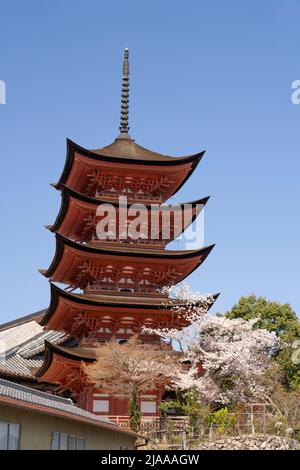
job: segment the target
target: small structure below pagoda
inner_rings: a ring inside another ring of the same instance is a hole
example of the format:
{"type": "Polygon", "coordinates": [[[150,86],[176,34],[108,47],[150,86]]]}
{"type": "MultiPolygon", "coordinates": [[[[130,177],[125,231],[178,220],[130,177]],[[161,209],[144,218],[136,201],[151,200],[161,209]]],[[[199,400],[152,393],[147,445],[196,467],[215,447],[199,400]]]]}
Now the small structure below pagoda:
{"type": "MultiPolygon", "coordinates": [[[[82,362],[89,363],[95,361],[95,345],[113,338],[119,341],[125,341],[135,333],[144,342],[158,342],[159,338],[143,333],[143,326],[155,328],[181,328],[186,326],[186,320],[177,314],[168,302],[162,288],[180,283],[201,264],[214,246],[210,246],[194,250],[166,250],[166,245],[176,238],[193,222],[209,198],[204,198],[189,203],[190,209],[188,217],[182,218],[171,205],[164,204],[185,183],[202,159],[204,151],[191,156],[175,157],[160,154],[141,147],[129,135],[128,117],[129,101],[129,52],[125,49],[123,69],[120,134],[111,145],[95,150],[87,150],[68,140],[66,163],[59,181],[53,186],[62,193],[61,209],[53,225],[47,227],[56,235],[56,251],[50,267],[40,272],[50,280],[51,302],[41,322],[45,329],[63,332],[77,339],[77,347],[64,347],[46,342],[45,360],[35,376],[39,381],[57,384],[57,390],[61,393],[71,392],[79,405],[87,410],[112,418],[127,414],[127,397],[104,394],[88,381],[82,369],[82,362]],[[98,228],[105,215],[99,213],[98,207],[106,204],[116,212],[115,238],[99,236],[98,228]],[[143,236],[135,237],[128,230],[125,238],[120,230],[120,219],[125,223],[126,231],[135,218],[130,212],[132,205],[145,217],[146,222],[141,229],[143,236]],[[166,236],[163,220],[168,216],[169,230],[166,236]],[[152,226],[156,226],[156,237],[152,236],[152,226]],[[63,284],[64,288],[60,287],[55,283],[63,284]]],[[[141,410],[146,417],[159,414],[158,407],[163,391],[159,390],[141,397],[141,410]]],[[[177,211],[182,210],[182,204],[177,207],[177,211]]]]}

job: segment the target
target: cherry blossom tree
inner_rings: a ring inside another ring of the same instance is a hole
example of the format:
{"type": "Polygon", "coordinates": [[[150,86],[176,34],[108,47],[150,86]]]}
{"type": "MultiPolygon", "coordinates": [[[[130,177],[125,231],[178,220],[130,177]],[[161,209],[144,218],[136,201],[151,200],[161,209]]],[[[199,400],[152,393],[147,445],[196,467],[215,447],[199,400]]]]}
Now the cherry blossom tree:
{"type": "Polygon", "coordinates": [[[147,331],[173,341],[177,341],[183,354],[182,360],[190,363],[190,367],[178,373],[175,382],[180,389],[185,390],[196,387],[203,402],[226,405],[232,403],[248,402],[252,400],[262,398],[264,394],[264,388],[261,380],[270,362],[272,353],[279,348],[279,342],[275,333],[262,329],[252,329],[257,320],[230,319],[220,316],[209,315],[208,311],[213,299],[211,295],[203,296],[191,293],[188,287],[184,286],[176,289],[172,288],[175,300],[174,309],[179,308],[180,314],[185,316],[191,325],[187,328],[182,330],[147,330],[147,331]],[[175,305],[178,299],[185,302],[185,307],[175,305]]]}

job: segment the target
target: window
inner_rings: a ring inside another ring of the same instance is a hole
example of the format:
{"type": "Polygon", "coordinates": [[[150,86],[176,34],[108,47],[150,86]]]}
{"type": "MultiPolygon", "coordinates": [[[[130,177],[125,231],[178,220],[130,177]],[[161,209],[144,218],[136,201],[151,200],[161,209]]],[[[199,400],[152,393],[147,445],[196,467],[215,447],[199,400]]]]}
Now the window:
{"type": "Polygon", "coordinates": [[[11,423],[0,421],[0,450],[15,450],[19,449],[20,445],[20,431],[21,427],[20,424],[11,423]]]}
{"type": "Polygon", "coordinates": [[[74,435],[70,435],[69,438],[69,444],[68,449],[71,450],[84,450],[85,446],[85,439],[81,437],[74,435]]]}
{"type": "Polygon", "coordinates": [[[141,401],[141,412],[144,413],[156,413],[156,402],[154,401],[141,401]]]}
{"type": "Polygon", "coordinates": [[[85,448],[85,439],[82,437],[75,435],[71,435],[64,433],[57,432],[53,432],[52,435],[51,450],[84,450],[85,448]]]}
{"type": "Polygon", "coordinates": [[[93,412],[98,412],[109,413],[109,400],[93,400],[93,412]]]}

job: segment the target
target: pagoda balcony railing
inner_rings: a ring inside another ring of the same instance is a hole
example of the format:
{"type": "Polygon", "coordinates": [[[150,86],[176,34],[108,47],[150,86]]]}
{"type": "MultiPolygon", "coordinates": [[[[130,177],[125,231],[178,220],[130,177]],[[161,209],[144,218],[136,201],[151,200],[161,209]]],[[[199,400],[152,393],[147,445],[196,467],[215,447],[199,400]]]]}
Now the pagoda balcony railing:
{"type": "MultiPolygon", "coordinates": [[[[84,336],[82,338],[80,342],[80,346],[94,345],[98,343],[100,344],[113,339],[117,341],[126,341],[132,337],[133,332],[129,333],[112,334],[112,332],[110,331],[106,333],[104,332],[90,332],[84,336]]],[[[172,345],[171,341],[167,342],[166,341],[162,342],[161,338],[150,335],[146,335],[140,334],[139,336],[144,344],[152,344],[161,345],[162,348],[166,350],[172,350],[172,345]]]]}
{"type": "Polygon", "coordinates": [[[174,240],[172,238],[164,240],[158,239],[157,240],[153,239],[146,239],[138,238],[137,240],[133,240],[129,239],[123,240],[116,238],[117,239],[112,239],[98,240],[95,235],[91,240],[91,244],[94,246],[101,246],[105,247],[109,244],[113,244],[115,248],[116,247],[120,247],[125,249],[125,247],[129,248],[133,248],[134,250],[138,250],[139,248],[143,250],[148,248],[150,251],[152,248],[164,250],[167,244],[174,240]]]}
{"type": "Polygon", "coordinates": [[[112,192],[108,193],[107,191],[97,191],[95,195],[95,198],[107,199],[108,200],[114,201],[120,197],[121,196],[127,196],[130,201],[134,201],[153,202],[163,202],[162,197],[159,195],[154,195],[150,193],[148,194],[140,194],[136,193],[128,192],[125,191],[120,193],[118,192],[112,192]]]}
{"type": "MultiPolygon", "coordinates": [[[[184,430],[188,429],[189,425],[189,418],[186,416],[169,416],[165,419],[161,416],[153,415],[147,416],[143,415],[141,419],[141,432],[144,432],[164,429],[166,420],[172,425],[172,429],[180,430],[184,430]]],[[[121,427],[129,428],[129,416],[123,416],[112,415],[104,417],[114,422],[121,427]]]]}
{"type": "Polygon", "coordinates": [[[141,287],[137,288],[125,284],[117,287],[114,285],[110,286],[97,284],[95,285],[89,284],[85,290],[85,293],[89,293],[103,295],[110,294],[114,295],[131,296],[143,296],[146,294],[151,294],[151,297],[167,297],[168,295],[167,293],[163,294],[161,290],[157,290],[152,287],[141,287]]]}

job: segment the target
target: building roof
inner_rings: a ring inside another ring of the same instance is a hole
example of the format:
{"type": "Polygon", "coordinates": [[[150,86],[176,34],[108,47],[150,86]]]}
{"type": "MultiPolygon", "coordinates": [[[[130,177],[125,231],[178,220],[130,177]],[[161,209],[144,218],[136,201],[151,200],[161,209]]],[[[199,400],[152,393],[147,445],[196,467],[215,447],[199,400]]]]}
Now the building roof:
{"type": "MultiPolygon", "coordinates": [[[[61,195],[62,197],[60,210],[53,225],[48,225],[45,227],[54,232],[58,231],[61,227],[70,207],[73,201],[76,205],[76,207],[84,212],[89,212],[96,214],[97,207],[102,204],[108,204],[113,206],[117,209],[124,206],[119,206],[119,202],[102,198],[96,198],[84,195],[81,194],[62,184],[61,191],[61,195]]],[[[194,209],[192,214],[190,214],[190,220],[185,221],[185,223],[180,232],[176,233],[176,237],[194,221],[200,210],[196,210],[205,206],[210,197],[205,197],[200,199],[177,204],[163,204],[161,207],[158,203],[144,204],[140,202],[135,202],[135,207],[140,206],[143,210],[146,206],[147,211],[154,210],[161,210],[162,207],[164,211],[168,209],[170,210],[183,209],[188,206],[194,209]]],[[[77,216],[76,221],[77,225],[81,226],[83,225],[82,218],[77,216]]],[[[72,230],[74,231],[73,225],[74,225],[73,221],[69,221],[69,225],[72,225],[72,230]]],[[[132,203],[128,203],[125,207],[130,208],[132,203]]],[[[63,235],[68,236],[67,234],[63,233],[63,235]]],[[[73,220],[75,215],[74,213],[73,220]]]]}
{"type": "Polygon", "coordinates": [[[55,345],[47,341],[45,343],[45,352],[47,356],[48,351],[59,354],[60,355],[66,357],[70,359],[79,360],[84,360],[88,362],[93,362],[96,358],[97,354],[96,353],[96,347],[74,347],[74,348],[55,345]]]}
{"type": "MultiPolygon", "coordinates": [[[[74,322],[76,317],[81,310],[97,313],[101,313],[115,317],[125,315],[134,312],[138,314],[138,318],[148,318],[150,313],[163,321],[165,316],[170,316],[170,312],[174,323],[174,328],[176,323],[186,326],[186,323],[182,317],[177,317],[175,309],[185,305],[185,303],[173,299],[153,297],[128,297],[120,295],[104,295],[82,294],[67,292],[51,282],[51,301],[48,309],[41,321],[41,325],[63,331],[71,331],[74,326],[74,322]]],[[[212,296],[212,301],[211,306],[215,302],[219,295],[218,293],[212,296]]]]}
{"type": "Polygon", "coordinates": [[[77,348],[59,347],[61,346],[54,345],[48,342],[45,342],[45,357],[37,370],[36,368],[35,377],[42,377],[47,370],[48,370],[52,363],[54,355],[55,355],[61,358],[65,358],[79,363],[80,365],[81,361],[92,363],[96,360],[96,349],[94,348],[81,347],[77,348]]]}
{"type": "MultiPolygon", "coordinates": [[[[67,377],[71,369],[75,364],[79,368],[83,362],[91,364],[97,359],[98,352],[95,347],[89,347],[70,348],[57,346],[47,343],[46,346],[46,352],[44,361],[40,368],[36,371],[35,376],[38,380],[48,381],[47,382],[59,384],[62,376],[67,377]]],[[[168,354],[175,356],[182,353],[178,351],[168,350],[168,354]]]]}
{"type": "Polygon", "coordinates": [[[18,354],[15,354],[11,356],[2,360],[0,358],[0,375],[23,378],[33,378],[32,370],[41,367],[42,363],[43,363],[43,359],[35,359],[25,358],[18,354]]]}
{"type": "MultiPolygon", "coordinates": [[[[51,299],[53,296],[53,301],[56,302],[58,297],[60,296],[80,304],[109,307],[108,306],[120,308],[131,306],[135,308],[158,309],[156,308],[167,309],[171,309],[177,305],[182,306],[186,305],[184,301],[177,300],[164,297],[140,297],[132,295],[129,297],[122,295],[88,294],[83,294],[71,292],[62,289],[53,283],[50,283],[51,289],[51,299]]],[[[220,293],[217,293],[212,296],[215,302],[220,293]]],[[[45,312],[46,315],[50,307],[45,312]]]]}
{"type": "Polygon", "coordinates": [[[157,263],[167,265],[173,263],[177,267],[180,265],[183,271],[178,274],[176,281],[177,283],[185,278],[205,260],[215,245],[211,245],[194,250],[153,250],[129,248],[127,244],[125,247],[113,246],[112,245],[107,248],[103,246],[99,247],[91,244],[81,244],[56,233],[56,249],[54,257],[48,269],[39,271],[46,277],[48,277],[53,281],[62,282],[72,285],[71,279],[78,271],[78,265],[84,257],[85,259],[87,253],[98,262],[103,264],[109,260],[111,261],[127,263],[129,259],[138,263],[144,263],[145,259],[151,265],[157,263]],[[73,268],[68,267],[71,262],[73,268]]]}
{"type": "Polygon", "coordinates": [[[19,346],[30,340],[40,334],[43,330],[41,326],[34,320],[28,322],[20,324],[4,330],[0,332],[0,356],[7,356],[16,351],[19,346]]]}
{"type": "Polygon", "coordinates": [[[61,331],[45,330],[37,321],[43,319],[43,314],[48,310],[43,310],[35,314],[29,315],[3,325],[0,330],[0,376],[5,376],[23,378],[33,378],[32,369],[37,368],[42,364],[43,360],[34,356],[42,353],[45,349],[45,341],[50,341],[54,344],[59,344],[63,343],[69,339],[69,335],[61,331]]]}
{"type": "Polygon", "coordinates": [[[115,139],[113,143],[101,148],[90,150],[84,148],[67,138],[67,145],[71,151],[72,147],[77,152],[94,159],[103,159],[106,161],[112,161],[116,160],[122,162],[127,161],[131,163],[136,163],[165,164],[177,164],[183,162],[191,161],[199,159],[204,155],[205,151],[202,151],[197,153],[184,156],[172,156],[159,153],[148,149],[136,143],[135,140],[128,136],[120,137],[120,136],[115,139]]]}
{"type": "Polygon", "coordinates": [[[185,169],[183,175],[174,187],[168,197],[178,191],[180,188],[193,172],[204,155],[204,151],[196,154],[183,157],[173,157],[153,152],[142,147],[137,144],[131,139],[117,138],[114,143],[103,148],[94,150],[88,150],[67,139],[67,153],[65,165],[59,181],[52,185],[57,189],[61,189],[62,184],[67,184],[76,160],[78,159],[94,165],[107,167],[107,163],[111,163],[111,167],[115,167],[120,164],[128,166],[128,170],[132,170],[134,166],[141,169],[146,166],[152,170],[163,167],[165,172],[167,168],[177,170],[177,168],[185,169]]]}
{"type": "MultiPolygon", "coordinates": [[[[38,322],[32,319],[31,321],[0,331],[0,371],[1,369],[1,357],[7,358],[16,353],[25,358],[34,356],[44,350],[44,341],[47,340],[56,343],[60,343],[66,340],[68,336],[60,332],[52,331],[44,331],[38,322]]],[[[39,322],[44,316],[38,316],[39,322]]],[[[42,312],[46,313],[47,309],[42,312]]]]}
{"type": "Polygon", "coordinates": [[[44,316],[45,310],[46,309],[43,309],[38,311],[18,318],[14,320],[4,323],[0,325],[0,332],[18,325],[26,323],[30,321],[34,320],[39,323],[39,319],[44,316]]]}
{"type": "Polygon", "coordinates": [[[2,379],[0,379],[0,403],[11,405],[15,405],[24,408],[43,412],[60,417],[83,422],[105,428],[111,430],[137,436],[134,432],[121,428],[112,422],[106,419],[84,410],[74,405],[71,399],[60,397],[34,389],[2,379]]]}
{"type": "Polygon", "coordinates": [[[45,341],[48,341],[54,344],[59,344],[63,343],[70,338],[68,334],[63,334],[59,331],[49,330],[43,330],[42,333],[37,336],[30,341],[23,344],[18,350],[18,354],[24,358],[29,358],[34,356],[44,351],[45,347],[45,341]]]}
{"type": "Polygon", "coordinates": [[[134,139],[127,136],[116,138],[113,143],[99,149],[89,150],[91,153],[102,156],[106,157],[127,159],[138,160],[156,162],[176,162],[191,159],[197,158],[205,152],[202,151],[198,153],[185,156],[176,157],[163,154],[150,150],[136,143],[134,139]]]}

